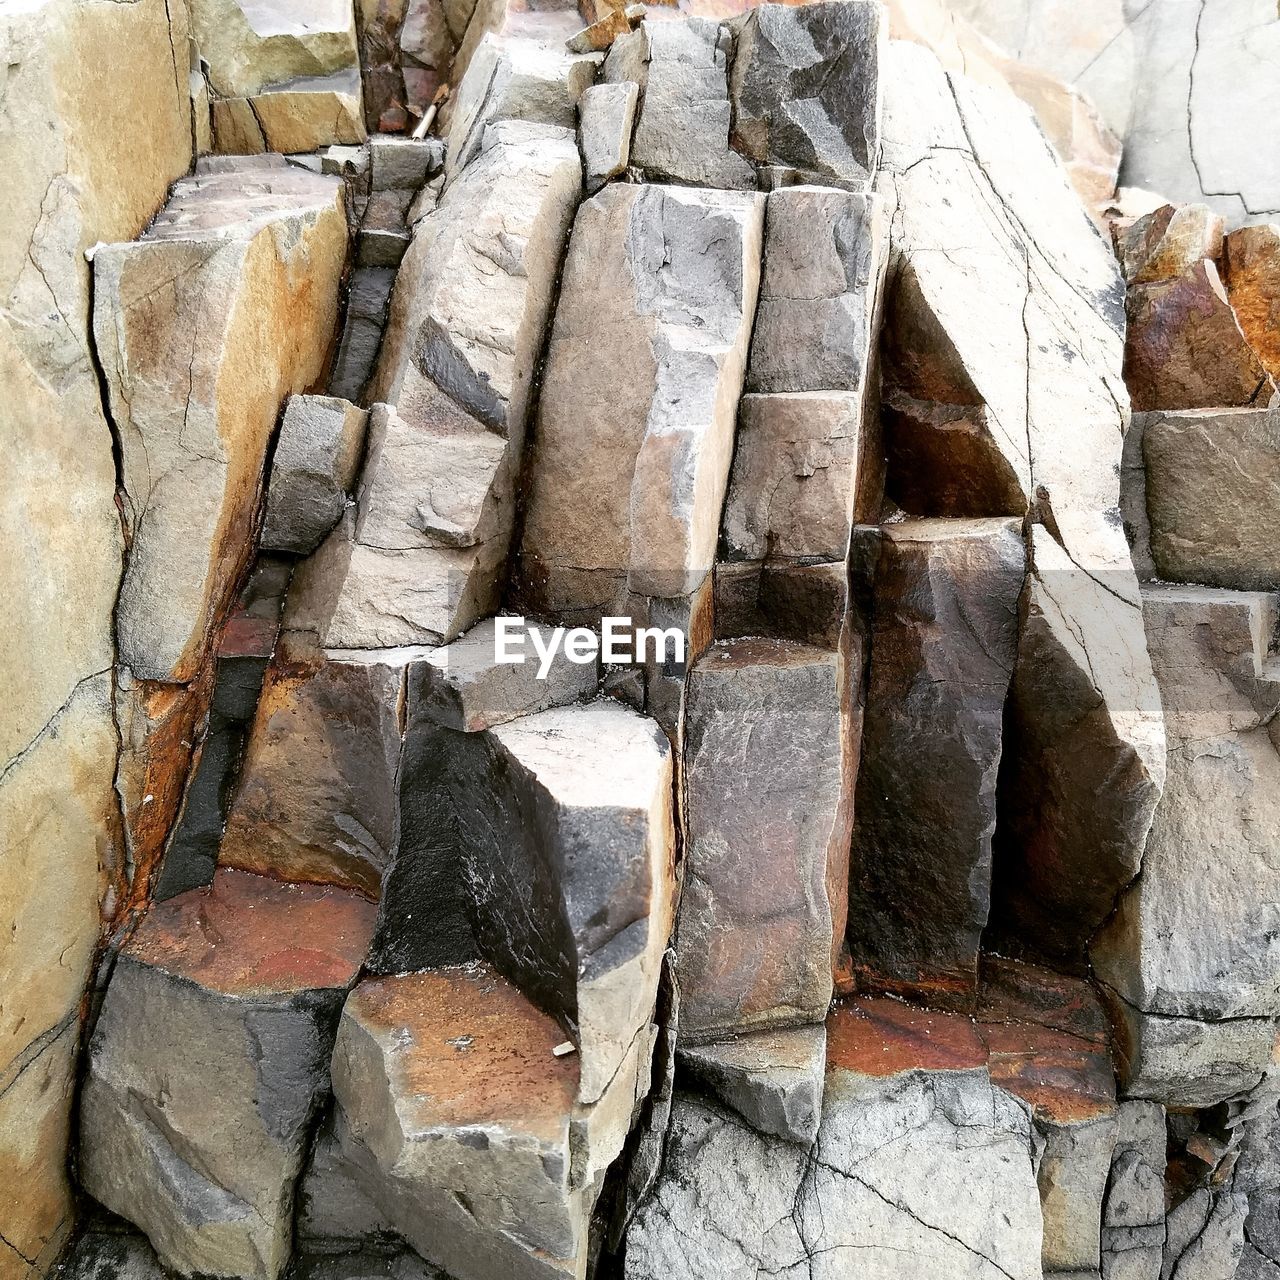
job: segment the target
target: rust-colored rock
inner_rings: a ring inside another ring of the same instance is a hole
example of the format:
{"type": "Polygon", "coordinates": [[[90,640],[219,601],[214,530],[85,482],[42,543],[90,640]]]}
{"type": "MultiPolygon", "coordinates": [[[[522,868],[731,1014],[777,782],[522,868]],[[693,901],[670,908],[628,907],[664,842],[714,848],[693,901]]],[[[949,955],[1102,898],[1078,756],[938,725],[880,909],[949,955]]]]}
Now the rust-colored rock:
{"type": "Polygon", "coordinates": [[[1204,205],[1177,206],[1166,204],[1117,231],[1115,235],[1117,254],[1129,285],[1176,279],[1192,269],[1203,259],[1220,260],[1223,254],[1223,218],[1204,205]]]}
{"type": "Polygon", "coordinates": [[[1280,227],[1273,224],[1239,228],[1228,235],[1225,241],[1225,282],[1229,298],[1243,333],[1266,370],[1274,378],[1280,378],[1280,227]]]}
{"type": "Polygon", "coordinates": [[[987,1061],[987,1052],[971,1018],[958,1014],[926,1011],[890,997],[861,997],[839,1003],[827,1019],[828,1067],[873,1076],[885,1076],[913,1070],[941,1071],[980,1069],[987,1061]]]}

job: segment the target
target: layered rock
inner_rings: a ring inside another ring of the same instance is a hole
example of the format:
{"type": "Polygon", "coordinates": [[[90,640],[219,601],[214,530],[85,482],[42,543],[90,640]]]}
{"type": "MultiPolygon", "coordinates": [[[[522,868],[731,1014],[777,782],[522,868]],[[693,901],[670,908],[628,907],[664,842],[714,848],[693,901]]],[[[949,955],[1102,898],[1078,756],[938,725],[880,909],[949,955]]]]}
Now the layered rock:
{"type": "Polygon", "coordinates": [[[677,932],[677,972],[681,990],[681,1036],[693,1042],[749,1031],[822,1021],[830,1001],[844,933],[854,761],[850,730],[851,692],[842,660],[836,652],[775,640],[739,640],[715,643],[693,667],[689,682],[683,770],[686,869],[677,932]]]}
{"type": "Polygon", "coordinates": [[[1175,1105],[1209,1106],[1257,1082],[1270,1059],[1277,1013],[1276,888],[1267,852],[1277,839],[1277,748],[1274,716],[1280,700],[1275,659],[1269,653],[1277,603],[1268,595],[1153,584],[1142,589],[1147,629],[1169,731],[1168,777],[1144,855],[1142,872],[1092,950],[1094,967],[1110,989],[1121,1033],[1121,1077],[1129,1094],[1175,1105]]]}
{"type": "Polygon", "coordinates": [[[908,520],[865,533],[859,557],[867,576],[869,660],[850,875],[849,936],[855,969],[864,981],[945,1007],[971,1007],[976,988],[978,950],[990,907],[992,843],[996,822],[996,778],[1001,756],[1004,704],[1015,662],[1018,602],[1023,586],[1025,551],[1016,520],[908,520]]]}
{"type": "Polygon", "coordinates": [[[211,886],[156,905],[119,956],[94,1034],[81,1105],[81,1177],[95,1199],[143,1228],[166,1266],[182,1273],[275,1278],[289,1261],[294,1186],[305,1157],[310,1126],[329,1093],[329,1057],[341,1004],[360,967],[373,924],[373,908],[354,894],[273,883],[241,872],[223,871],[211,886]]]}
{"type": "Polygon", "coordinates": [[[245,165],[200,174],[177,185],[163,213],[137,243],[104,245],[95,253],[95,331],[122,451],[126,524],[133,539],[117,612],[121,662],[147,680],[186,681],[199,669],[210,634],[245,563],[267,449],[280,404],[292,392],[305,390],[321,376],[336,320],[338,283],[347,249],[339,181],[292,168],[245,165]],[[266,330],[274,337],[264,352],[257,339],[266,330]]]}

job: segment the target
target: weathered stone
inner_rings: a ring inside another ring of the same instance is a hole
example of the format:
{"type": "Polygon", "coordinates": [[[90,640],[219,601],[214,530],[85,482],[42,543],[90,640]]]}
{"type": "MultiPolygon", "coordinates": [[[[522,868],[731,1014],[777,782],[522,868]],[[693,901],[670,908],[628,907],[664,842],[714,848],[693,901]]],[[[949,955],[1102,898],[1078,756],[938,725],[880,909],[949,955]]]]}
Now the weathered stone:
{"type": "Polygon", "coordinates": [[[682,999],[682,1036],[695,1043],[747,1031],[821,1021],[827,1009],[844,934],[854,761],[849,729],[852,692],[839,654],[777,640],[738,640],[714,644],[693,667],[689,679],[683,766],[687,868],[678,921],[677,967],[682,999]]]}
{"type": "Polygon", "coordinates": [[[594,1104],[624,1065],[635,1041],[652,1018],[662,957],[668,942],[674,908],[674,868],[671,753],[663,733],[650,721],[611,699],[548,710],[474,734],[453,734],[445,781],[458,823],[460,867],[481,953],[540,1005],[565,1021],[578,1048],[580,1100],[594,1104]]]}
{"type": "Polygon", "coordinates": [[[1103,1206],[1101,1238],[1103,1280],[1159,1280],[1162,1250],[1165,1236],[1165,1176],[1167,1139],[1163,1107],[1151,1102],[1133,1100],[1119,1103],[1115,1152],[1103,1206]]]}
{"type": "Polygon", "coordinates": [[[373,192],[400,190],[415,192],[442,168],[444,148],[441,140],[433,138],[421,140],[391,136],[381,136],[370,139],[371,185],[373,192]]]}
{"type": "Polygon", "coordinates": [[[252,97],[215,98],[211,104],[212,137],[216,152],[232,155],[312,152],[328,144],[352,144],[364,142],[366,135],[361,106],[360,74],[355,67],[328,75],[302,76],[269,86],[252,97]]]}
{"type": "Polygon", "coordinates": [[[613,184],[583,205],[572,233],[543,381],[521,556],[523,587],[540,612],[603,607],[627,589],[646,596],[684,596],[701,584],[712,564],[731,458],[733,423],[758,285],[763,197],[670,187],[613,184]]]}
{"type": "Polygon", "coordinates": [[[761,636],[795,640],[819,647],[837,649],[847,640],[854,639],[849,628],[849,588],[848,567],[844,561],[813,564],[776,562],[722,562],[715,567],[715,639],[761,636]]]}
{"type": "Polygon", "coordinates": [[[600,18],[574,34],[565,44],[570,52],[583,54],[593,52],[606,52],[617,37],[630,33],[632,24],[624,7],[611,8],[600,18]]]}
{"type": "Polygon", "coordinates": [[[727,28],[709,19],[693,17],[655,23],[643,22],[638,29],[615,40],[603,67],[605,83],[634,82],[639,85],[640,101],[629,161],[649,180],[674,182],[707,187],[753,189],[757,184],[752,166],[728,147],[732,116],[727,79],[728,58],[734,44],[727,28]]]}
{"type": "Polygon", "coordinates": [[[808,1027],[752,1033],[736,1039],[682,1048],[678,1055],[681,1071],[739,1114],[758,1132],[810,1145],[817,1137],[826,1067],[826,1028],[820,1024],[808,1027]]]}
{"type": "Polygon", "coordinates": [[[358,972],[373,924],[373,907],[354,893],[285,885],[234,871],[222,871],[211,886],[156,905],[119,956],[93,1038],[81,1106],[81,1178],[94,1198],[144,1229],[165,1266],[184,1273],[276,1278],[289,1260],[293,1190],[305,1156],[310,1125],[328,1095],[329,1055],[341,1001],[358,972]]]}
{"type": "Polygon", "coordinates": [[[363,402],[363,390],[373,371],[378,355],[396,273],[394,268],[358,268],[351,273],[346,320],[329,386],[330,394],[355,402],[363,402]]]}
{"type": "Polygon", "coordinates": [[[425,716],[438,724],[457,731],[476,732],[557,706],[591,697],[597,689],[596,663],[583,664],[570,661],[561,646],[542,675],[540,661],[525,647],[527,660],[517,663],[496,662],[497,640],[494,620],[485,620],[448,646],[436,650],[411,668],[409,691],[411,716],[425,716]]]}
{"type": "Polygon", "coordinates": [[[1273,380],[1280,378],[1280,340],[1277,336],[1277,327],[1280,323],[1280,226],[1272,225],[1239,228],[1226,237],[1224,280],[1232,307],[1246,339],[1261,363],[1273,380]]]}
{"type": "Polygon", "coordinates": [[[337,291],[346,251],[346,223],[339,181],[290,167],[247,167],[200,175],[177,184],[168,205],[139,242],[101,246],[95,254],[95,332],[122,452],[126,519],[133,539],[117,612],[120,659],[142,678],[184,681],[196,674],[251,548],[252,522],[267,449],[282,399],[313,384],[322,372],[337,316],[337,291]],[[274,336],[267,349],[258,340],[264,331],[274,336]]]}
{"type": "Polygon", "coordinates": [[[111,1229],[99,1229],[93,1224],[77,1239],[68,1254],[60,1262],[57,1273],[66,1280],[167,1280],[168,1275],[145,1236],[135,1231],[116,1228],[113,1221],[111,1229]]]}
{"type": "Polygon", "coordinates": [[[1280,409],[1241,409],[1232,411],[1197,410],[1146,414],[1142,425],[1142,450],[1146,473],[1146,505],[1150,522],[1151,550],[1158,577],[1171,581],[1200,583],[1243,590],[1265,590],[1280,587],[1280,527],[1275,518],[1280,508],[1280,409]]]}
{"type": "Polygon", "coordinates": [[[884,10],[880,5],[859,0],[848,3],[817,3],[800,6],[766,6],[751,10],[737,27],[731,86],[733,107],[732,144],[757,163],[786,166],[809,180],[868,190],[875,175],[879,148],[881,62],[888,37],[884,10]]]}
{"type": "Polygon", "coordinates": [[[340,884],[376,898],[398,837],[397,781],[404,716],[406,670],[411,662],[426,655],[423,649],[324,651],[306,633],[286,632],[281,638],[265,682],[219,856],[220,864],[289,880],[340,884]]]}
{"type": "MultiPolygon", "coordinates": [[[[766,209],[766,250],[746,381],[748,390],[765,392],[864,391],[871,376],[880,298],[888,250],[888,228],[882,203],[874,197],[811,187],[787,187],[769,193],[766,209]]],[[[861,6],[840,5],[853,11],[861,6]]]]}
{"type": "Polygon", "coordinates": [[[590,86],[584,91],[579,102],[579,140],[584,160],[584,177],[587,194],[593,194],[608,181],[624,172],[629,164],[631,139],[638,98],[638,86],[632,80],[590,86]]]}
{"type": "Polygon", "coordinates": [[[338,520],[357,476],[363,448],[368,413],[345,400],[327,397],[294,395],[288,400],[273,456],[261,544],[263,548],[309,555],[338,520]]]}
{"type": "Polygon", "coordinates": [[[1215,1192],[1205,1189],[1197,1190],[1169,1211],[1161,1277],[1179,1276],[1189,1280],[1229,1280],[1237,1274],[1236,1267],[1244,1248],[1244,1225],[1248,1207],[1246,1197],[1225,1189],[1215,1192]]]}
{"type": "Polygon", "coordinates": [[[1180,276],[1130,287],[1127,304],[1129,321],[1124,375],[1136,410],[1150,410],[1265,405],[1277,390],[1243,332],[1212,260],[1198,261],[1180,276]]]}
{"type": "Polygon", "coordinates": [[[306,1170],[299,1185],[297,1235],[299,1244],[329,1248],[339,1245],[351,1248],[359,1243],[388,1238],[394,1235],[394,1230],[361,1183],[361,1170],[343,1154],[342,1141],[331,1120],[317,1133],[306,1170]]]}
{"type": "Polygon", "coordinates": [[[1133,285],[1176,279],[1191,270],[1203,259],[1221,260],[1223,249],[1223,220],[1204,205],[1175,206],[1166,204],[1135,221],[1116,235],[1116,249],[1126,280],[1133,285]]]}
{"type": "Polygon", "coordinates": [[[855,969],[864,980],[888,990],[914,994],[943,1007],[971,1007],[976,988],[978,950],[990,903],[992,837],[996,822],[996,776],[1001,754],[1004,706],[1015,659],[1018,603],[1025,571],[1025,551],[1016,520],[909,520],[868,532],[859,559],[867,563],[870,652],[850,875],[849,934],[855,969]]]}
{"type": "Polygon", "coordinates": [[[345,1006],[333,1060],[334,1087],[343,1128],[343,1154],[361,1170],[361,1181],[384,1214],[419,1253],[461,1280],[485,1280],[498,1274],[528,1280],[585,1275],[587,1222],[598,1188],[581,1181],[583,1152],[573,1147],[583,1137],[575,1110],[579,1058],[552,1053],[564,1032],[486,965],[363,982],[345,1006]]]}
{"type": "Polygon", "coordinates": [[[1278,1004],[1275,875],[1266,852],[1280,843],[1276,798],[1280,793],[1280,762],[1274,717],[1280,706],[1280,676],[1267,650],[1275,624],[1276,600],[1269,596],[1203,588],[1150,585],[1143,595],[1153,662],[1160,682],[1169,738],[1168,777],[1144,855],[1142,871],[1091,952],[1097,973],[1113,989],[1128,1040],[1122,1077],[1129,1093],[1178,1105],[1209,1105],[1254,1082],[1267,1059],[1278,1004]],[[1212,850],[1209,860],[1193,851],[1212,850]]]}

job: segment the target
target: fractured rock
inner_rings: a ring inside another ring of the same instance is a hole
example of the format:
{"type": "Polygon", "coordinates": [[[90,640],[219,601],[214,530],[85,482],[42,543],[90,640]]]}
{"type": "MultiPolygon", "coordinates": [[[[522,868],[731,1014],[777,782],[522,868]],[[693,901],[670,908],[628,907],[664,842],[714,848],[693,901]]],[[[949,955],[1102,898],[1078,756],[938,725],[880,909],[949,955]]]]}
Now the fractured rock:
{"type": "Polygon", "coordinates": [[[823,1024],[813,1026],[751,1033],[735,1039],[681,1048],[677,1054],[681,1070],[749,1122],[760,1133],[784,1138],[809,1146],[817,1136],[826,1066],[826,1033],[823,1024]]]}
{"type": "Polygon", "coordinates": [[[1141,217],[1116,235],[1116,249],[1126,280],[1132,285],[1175,279],[1190,271],[1203,259],[1221,260],[1223,249],[1223,219],[1203,204],[1177,206],[1167,204],[1141,217]]]}
{"type": "Polygon", "coordinates": [[[1101,1238],[1103,1280],[1159,1280],[1162,1253],[1165,1236],[1165,1176],[1167,1139],[1164,1108],[1149,1101],[1132,1100],[1119,1103],[1115,1152],[1103,1206],[1101,1238]]]}
{"type": "Polygon", "coordinates": [[[143,1228],[165,1266],[180,1272],[275,1279],[288,1261],[292,1232],[292,1201],[312,1122],[329,1094],[329,1052],[344,996],[359,970],[373,924],[373,907],[357,895],[338,890],[285,885],[236,871],[221,871],[210,887],[155,905],[118,958],[93,1038],[81,1107],[81,1177],[95,1199],[143,1228]]]}
{"type": "Polygon", "coordinates": [[[264,549],[310,554],[338,521],[355,480],[362,454],[368,414],[348,401],[330,397],[294,395],[288,400],[273,457],[261,545],[264,549]]]}
{"type": "Polygon", "coordinates": [[[377,136],[370,140],[371,186],[373,193],[397,190],[416,192],[426,184],[427,180],[442,169],[443,153],[443,142],[434,138],[420,140],[393,136],[377,136]]]}
{"type": "Polygon", "coordinates": [[[770,5],[752,9],[736,28],[736,50],[730,82],[733,106],[732,145],[756,163],[786,166],[804,179],[868,190],[876,172],[879,149],[881,63],[888,35],[884,9],[878,4],[855,0],[845,3],[814,3],[797,7],[770,5]]]}
{"type": "Polygon", "coordinates": [[[541,614],[572,608],[602,609],[625,589],[651,596],[686,596],[700,585],[713,564],[720,515],[731,462],[734,417],[758,286],[763,197],[675,187],[611,184],[582,206],[571,237],[541,393],[521,556],[523,585],[541,614]]]}
{"type": "Polygon", "coordinates": [[[870,652],[850,875],[849,937],[856,971],[869,983],[891,991],[913,993],[943,1007],[971,1007],[977,979],[977,954],[990,903],[992,837],[996,822],[996,777],[1002,749],[1003,710],[1015,659],[1018,603],[1025,571],[1025,549],[1015,520],[908,520],[866,533],[863,555],[868,562],[870,652]]]}
{"type": "Polygon", "coordinates": [[[355,67],[326,75],[301,76],[265,87],[253,97],[215,98],[211,104],[213,142],[217,153],[235,155],[270,153],[294,154],[315,151],[324,145],[346,145],[364,142],[366,135],[361,107],[361,89],[359,73],[355,67]]]}
{"type": "Polygon", "coordinates": [[[1225,238],[1225,282],[1232,307],[1247,341],[1272,379],[1280,378],[1280,342],[1275,334],[1280,320],[1280,227],[1273,224],[1238,228],[1225,238]]]}
{"type": "Polygon", "coordinates": [[[728,29],[714,20],[684,16],[667,22],[643,22],[635,31],[616,39],[603,66],[604,83],[636,82],[641,94],[629,161],[651,182],[671,181],[696,186],[738,189],[755,189],[755,172],[748,162],[729,148],[732,113],[727,76],[728,60],[734,44],[728,29]]]}
{"type": "Polygon", "coordinates": [[[719,1039],[738,1033],[821,1021],[830,1002],[844,934],[854,765],[850,726],[852,695],[839,654],[781,640],[718,641],[692,668],[688,686],[683,766],[686,873],[678,920],[677,975],[681,990],[681,1035],[688,1042],[719,1039]]]}
{"type": "Polygon", "coordinates": [[[251,547],[252,521],[269,441],[282,399],[315,383],[322,372],[336,321],[338,285],[346,253],[346,222],[339,180],[290,167],[253,167],[252,162],[180,181],[165,209],[139,241],[99,247],[94,259],[94,326],[122,451],[125,517],[133,539],[117,612],[121,661],[144,679],[187,681],[196,673],[251,547]],[[264,350],[258,336],[273,334],[264,350]]]}
{"type": "Polygon", "coordinates": [[[1195,410],[1147,414],[1142,425],[1142,450],[1146,473],[1146,505],[1150,523],[1151,550],[1158,577],[1171,581],[1200,583],[1242,590],[1266,590],[1280,587],[1280,529],[1274,517],[1280,509],[1280,409],[1240,409],[1223,411],[1195,410]]]}
{"type": "Polygon", "coordinates": [[[588,195],[593,194],[608,181],[624,172],[629,162],[631,139],[638,98],[638,86],[631,80],[590,86],[584,91],[579,102],[579,138],[584,160],[584,178],[588,195]]]}

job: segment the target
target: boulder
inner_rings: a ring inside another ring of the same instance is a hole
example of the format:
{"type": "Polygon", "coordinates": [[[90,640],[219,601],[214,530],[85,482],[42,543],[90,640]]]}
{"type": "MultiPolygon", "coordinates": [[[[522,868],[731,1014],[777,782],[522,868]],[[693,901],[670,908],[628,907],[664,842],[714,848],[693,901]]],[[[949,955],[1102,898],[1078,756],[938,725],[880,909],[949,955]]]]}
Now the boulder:
{"type": "Polygon", "coordinates": [[[265,549],[309,555],[338,521],[354,483],[362,456],[368,413],[345,400],[319,396],[292,396],[287,403],[272,461],[261,545],[265,549]]]}
{"type": "MultiPolygon", "coordinates": [[[[877,197],[802,185],[771,191],[766,203],[765,257],[746,380],[747,390],[761,392],[866,391],[874,361],[879,307],[888,249],[888,227],[882,202],[877,197]]],[[[815,6],[861,12],[862,4],[815,6]]],[[[777,10],[753,11],[750,22],[762,12],[785,12],[780,6],[777,10]]]]}
{"type": "Polygon", "coordinates": [[[638,98],[638,86],[632,80],[592,85],[584,91],[579,102],[579,141],[584,160],[584,177],[587,195],[593,194],[608,181],[624,172],[629,162],[631,140],[638,98]]]}
{"type": "Polygon", "coordinates": [[[237,871],[221,871],[211,886],[156,905],[119,955],[94,1033],[81,1103],[80,1175],[86,1188],[101,1204],[143,1228],[165,1266],[180,1273],[276,1278],[289,1260],[294,1187],[306,1156],[311,1124],[329,1096],[329,1053],[345,993],[358,974],[373,925],[373,906],[350,892],[282,884],[237,871]]]}
{"type": "Polygon", "coordinates": [[[809,1146],[817,1137],[826,1067],[826,1032],[822,1023],[813,1026],[751,1033],[735,1039],[685,1047],[678,1051],[678,1063],[683,1074],[732,1109],[760,1134],[776,1136],[809,1146]]]}
{"type": "Polygon", "coordinates": [[[1127,282],[1134,285],[1177,279],[1194,268],[1204,259],[1221,260],[1223,252],[1223,219],[1203,204],[1179,206],[1165,204],[1122,229],[1117,228],[1115,236],[1117,255],[1127,282]]]}
{"type": "Polygon", "coordinates": [[[1200,259],[1179,276],[1131,286],[1126,304],[1129,318],[1124,375],[1136,410],[1147,410],[1266,405],[1277,389],[1242,330],[1213,261],[1200,259]]]}
{"type": "Polygon", "coordinates": [[[813,3],[798,7],[766,6],[750,10],[735,28],[736,48],[730,81],[733,110],[731,145],[753,161],[793,171],[800,179],[868,191],[877,167],[879,147],[881,63],[887,41],[887,24],[883,7],[865,0],[848,3],[813,3]]]}
{"type": "Polygon", "coordinates": [[[601,72],[605,83],[632,82],[639,84],[640,100],[629,162],[649,181],[734,189],[754,189],[757,183],[752,165],[729,148],[732,113],[726,73],[734,42],[728,28],[708,18],[683,17],[666,22],[642,23],[635,31],[615,39],[601,72]]]}
{"type": "Polygon", "coordinates": [[[1268,853],[1280,840],[1280,757],[1274,718],[1280,706],[1280,674],[1269,651],[1278,606],[1273,596],[1152,583],[1142,593],[1152,656],[1162,693],[1169,740],[1167,781],[1144,854],[1142,872],[1091,951],[1094,968],[1113,993],[1126,1038],[1125,1088],[1134,1095],[1185,1106],[1190,1096],[1209,1106],[1234,1089],[1256,1083],[1271,1020],[1280,1014],[1280,953],[1276,950],[1277,886],[1268,853]]]}
{"type": "Polygon", "coordinates": [[[254,514],[268,448],[281,401],[320,378],[336,324],[339,280],[346,255],[346,222],[339,180],[290,167],[269,168],[244,162],[178,182],[164,210],[138,242],[100,246],[94,257],[94,327],[122,455],[123,514],[133,540],[117,609],[120,658],[139,678],[189,681],[199,668],[251,549],[254,514]],[[266,331],[274,336],[264,350],[258,336],[266,331]]]}
{"type": "Polygon", "coordinates": [[[544,374],[521,552],[521,579],[533,612],[550,613],[574,608],[607,612],[624,590],[661,597],[688,595],[702,583],[712,564],[732,453],[734,412],[742,381],[759,276],[763,197],[676,187],[612,184],[582,206],[572,233],[544,374]]]}
{"type": "Polygon", "coordinates": [[[686,872],[677,930],[677,975],[681,990],[681,1037],[690,1043],[823,1020],[829,1004],[844,935],[855,748],[850,731],[852,692],[839,654],[785,641],[749,639],[714,643],[691,670],[688,684],[683,769],[686,872]]]}
{"type": "Polygon", "coordinates": [[[976,988],[978,950],[990,907],[992,843],[996,822],[996,779],[1002,751],[1004,706],[1015,662],[1018,605],[1025,571],[1025,551],[1017,520],[908,520],[861,532],[862,588],[869,598],[869,660],[850,872],[849,937],[855,969],[866,983],[945,1007],[971,1007],[976,988]]]}
{"type": "Polygon", "coordinates": [[[1280,497],[1280,409],[1248,408],[1222,411],[1194,410],[1146,414],[1142,426],[1142,452],[1146,474],[1146,506],[1150,523],[1151,550],[1158,577],[1175,582],[1190,582],[1249,591],[1280,588],[1280,530],[1274,518],[1280,497]]]}
{"type": "Polygon", "coordinates": [[[1272,224],[1239,228],[1228,235],[1224,243],[1224,280],[1232,308],[1248,343],[1273,381],[1280,377],[1280,342],[1276,332],[1280,317],[1280,226],[1272,224]]]}

